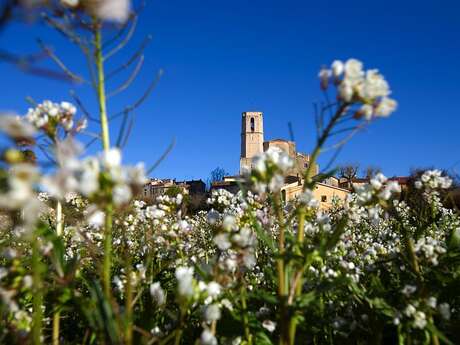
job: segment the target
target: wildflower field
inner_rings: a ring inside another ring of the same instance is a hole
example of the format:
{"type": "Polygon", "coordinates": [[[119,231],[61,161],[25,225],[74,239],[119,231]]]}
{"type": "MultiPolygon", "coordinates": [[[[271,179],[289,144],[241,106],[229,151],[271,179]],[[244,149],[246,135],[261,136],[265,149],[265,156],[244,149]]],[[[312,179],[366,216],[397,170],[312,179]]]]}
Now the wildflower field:
{"type": "MultiPolygon", "coordinates": [[[[313,196],[314,185],[337,173],[334,167],[315,176],[314,167],[319,155],[343,130],[345,143],[357,130],[391,114],[397,109],[387,81],[377,69],[366,69],[358,59],[338,60],[319,70],[319,85],[327,98],[317,112],[318,137],[303,179],[303,192],[293,201],[285,202],[281,194],[285,174],[295,164],[285,152],[272,149],[256,157],[244,177],[240,192],[234,195],[224,190],[213,191],[201,211],[190,212],[181,193],[161,196],[150,205],[139,198],[148,174],[143,165],[123,166],[121,144],[127,134],[128,115],[138,104],[126,107],[120,133],[110,132],[112,118],[107,113],[106,58],[119,50],[103,51],[104,23],[133,21],[129,1],[44,1],[43,20],[79,47],[89,59],[93,88],[98,101],[99,113],[88,114],[80,99],[32,101],[28,114],[1,113],[0,128],[3,142],[0,175],[0,344],[233,344],[460,344],[460,218],[458,210],[449,200],[454,181],[439,170],[427,170],[415,177],[407,190],[379,173],[366,185],[354,188],[346,200],[335,200],[331,208],[323,210],[313,196]],[[80,141],[93,117],[97,119],[99,154],[89,155],[80,141]],[[66,26],[76,20],[84,27],[66,26]]],[[[79,77],[61,64],[68,78],[79,77]]]]}

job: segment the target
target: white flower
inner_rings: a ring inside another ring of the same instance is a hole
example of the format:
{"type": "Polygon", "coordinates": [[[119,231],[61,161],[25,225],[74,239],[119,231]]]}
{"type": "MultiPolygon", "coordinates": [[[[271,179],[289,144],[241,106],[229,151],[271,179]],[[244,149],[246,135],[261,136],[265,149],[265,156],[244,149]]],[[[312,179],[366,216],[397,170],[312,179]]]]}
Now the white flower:
{"type": "Polygon", "coordinates": [[[426,327],[427,322],[425,313],[420,311],[418,311],[415,313],[414,320],[414,326],[417,328],[422,329],[426,327]]]}
{"type": "Polygon", "coordinates": [[[439,311],[441,315],[445,320],[449,320],[451,316],[451,312],[450,307],[448,303],[441,303],[438,307],[439,311]]]}
{"type": "Polygon", "coordinates": [[[211,322],[219,320],[221,318],[221,314],[220,307],[216,304],[210,304],[212,305],[207,306],[205,310],[204,317],[207,322],[211,322]]]}
{"type": "Polygon", "coordinates": [[[331,72],[329,69],[325,68],[321,68],[321,69],[318,75],[320,82],[321,89],[326,90],[328,87],[329,81],[330,75],[331,77],[331,72]]]}
{"type": "Polygon", "coordinates": [[[271,179],[269,184],[268,186],[271,191],[276,192],[280,191],[284,184],[284,178],[283,176],[279,174],[275,174],[271,179]]]}
{"type": "Polygon", "coordinates": [[[214,242],[217,246],[219,249],[223,251],[228,249],[231,247],[231,243],[229,240],[229,235],[226,233],[220,233],[214,237],[214,242]]]}
{"type": "Polygon", "coordinates": [[[437,305],[437,301],[436,297],[432,297],[434,296],[427,298],[427,305],[434,309],[437,305]]]}
{"type": "Polygon", "coordinates": [[[105,218],[105,214],[103,211],[97,210],[93,212],[87,217],[87,221],[90,226],[96,228],[101,228],[104,224],[105,218]]]}
{"type": "Polygon", "coordinates": [[[106,152],[104,152],[102,161],[105,167],[109,169],[112,168],[120,166],[121,162],[121,153],[119,149],[115,148],[112,148],[106,152]]]}
{"type": "Polygon", "coordinates": [[[207,285],[206,290],[209,297],[214,298],[218,296],[221,292],[221,285],[216,282],[212,281],[207,285]]]}
{"type": "Polygon", "coordinates": [[[379,102],[376,108],[375,107],[375,112],[376,116],[386,117],[396,110],[397,106],[397,102],[396,101],[392,99],[387,97],[383,97],[379,102]]]}
{"type": "Polygon", "coordinates": [[[363,117],[367,120],[371,120],[374,113],[374,108],[372,105],[368,104],[363,104],[360,109],[359,112],[360,115],[365,116],[363,117]]]}
{"type": "Polygon", "coordinates": [[[266,329],[271,333],[276,329],[276,323],[270,320],[264,320],[262,324],[262,327],[266,329]]]}
{"type": "Polygon", "coordinates": [[[319,204],[318,200],[315,199],[312,191],[308,189],[305,190],[305,191],[298,196],[298,200],[303,204],[307,206],[307,207],[316,208],[320,205],[319,204]]]}
{"type": "Polygon", "coordinates": [[[350,102],[352,100],[353,96],[353,86],[349,80],[345,79],[340,84],[338,88],[339,93],[339,97],[344,101],[346,102],[350,102]]]}
{"type": "Polygon", "coordinates": [[[258,172],[262,174],[265,173],[266,169],[265,160],[263,155],[259,155],[254,157],[252,162],[253,164],[253,169],[258,172]]]}
{"type": "Polygon", "coordinates": [[[410,304],[405,308],[404,313],[406,316],[410,317],[415,314],[417,310],[416,309],[412,304],[410,304]]]}
{"type": "Polygon", "coordinates": [[[344,66],[343,62],[339,60],[334,60],[331,66],[333,76],[337,78],[341,76],[344,71],[344,66]]]}
{"type": "Polygon", "coordinates": [[[359,89],[361,97],[370,100],[372,100],[378,97],[384,97],[389,96],[390,92],[388,84],[382,75],[375,69],[371,69],[366,72],[366,76],[364,82],[359,89]]]}
{"type": "Polygon", "coordinates": [[[112,192],[112,196],[114,204],[118,206],[128,203],[131,199],[132,195],[131,189],[127,185],[123,184],[119,185],[117,185],[113,188],[112,192]]]}
{"type": "Polygon", "coordinates": [[[358,81],[363,77],[364,73],[362,69],[363,65],[361,61],[352,58],[352,59],[347,60],[344,67],[345,73],[345,78],[350,81],[354,82],[358,81]]]}
{"type": "Polygon", "coordinates": [[[124,22],[129,19],[131,2],[130,0],[94,0],[88,3],[90,13],[91,12],[101,19],[103,20],[119,22],[124,22]]]}
{"type": "Polygon", "coordinates": [[[223,220],[222,225],[222,226],[226,231],[230,231],[238,229],[237,228],[236,219],[234,216],[230,215],[226,215],[223,220]]]}
{"type": "Polygon", "coordinates": [[[27,122],[22,118],[16,115],[10,114],[0,114],[0,129],[4,132],[11,137],[16,139],[21,138],[29,138],[33,137],[35,133],[35,128],[31,124],[27,122]]]}
{"type": "Polygon", "coordinates": [[[176,278],[178,281],[178,291],[179,295],[186,297],[190,297],[194,294],[193,281],[193,277],[194,271],[193,267],[177,267],[176,270],[175,274],[176,278]]]}
{"type": "Polygon", "coordinates": [[[159,282],[155,282],[150,285],[150,293],[153,298],[158,306],[161,306],[165,304],[166,300],[165,292],[164,291],[161,287],[160,283],[159,282]]]}
{"type": "Polygon", "coordinates": [[[412,285],[405,285],[405,286],[402,291],[403,294],[407,296],[409,296],[414,293],[417,289],[417,287],[412,285]]]}
{"type": "Polygon", "coordinates": [[[79,0],[61,0],[61,4],[68,7],[77,7],[79,4],[79,0]]]}
{"type": "Polygon", "coordinates": [[[200,339],[200,341],[201,345],[218,345],[217,340],[213,334],[212,333],[212,332],[207,329],[204,329],[202,333],[200,339]]]}

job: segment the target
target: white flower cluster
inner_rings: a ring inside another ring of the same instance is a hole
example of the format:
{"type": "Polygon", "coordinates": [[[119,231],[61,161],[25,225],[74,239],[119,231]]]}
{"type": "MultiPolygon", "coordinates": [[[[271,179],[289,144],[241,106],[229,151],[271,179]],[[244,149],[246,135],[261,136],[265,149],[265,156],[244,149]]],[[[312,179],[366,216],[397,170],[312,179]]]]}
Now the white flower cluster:
{"type": "Polygon", "coordinates": [[[131,0],[61,0],[61,5],[71,8],[76,8],[80,6],[82,7],[91,14],[96,16],[101,19],[104,20],[119,22],[125,22],[129,17],[131,4],[131,0]]]}
{"type": "Polygon", "coordinates": [[[310,208],[318,208],[319,206],[319,201],[316,199],[315,198],[312,190],[308,189],[305,190],[305,191],[300,194],[297,198],[300,203],[305,205],[310,208]]]}
{"type": "Polygon", "coordinates": [[[37,105],[36,108],[30,108],[26,116],[26,119],[37,128],[44,129],[49,133],[53,133],[56,128],[60,125],[67,132],[71,131],[74,125],[74,117],[77,111],[75,106],[68,102],[55,103],[47,100],[42,103],[37,105]]]}
{"type": "Polygon", "coordinates": [[[423,196],[425,200],[431,204],[434,208],[434,210],[442,209],[442,204],[440,196],[440,190],[444,189],[449,189],[452,185],[453,182],[451,178],[447,176],[442,176],[442,171],[435,169],[437,170],[428,170],[423,173],[420,178],[414,184],[415,188],[423,191],[423,196]]]}
{"type": "Polygon", "coordinates": [[[355,116],[358,118],[363,117],[367,120],[377,117],[386,117],[396,110],[397,105],[396,101],[388,97],[391,92],[388,84],[383,75],[381,75],[377,69],[371,69],[364,72],[362,62],[356,59],[350,59],[345,62],[336,59],[332,64],[330,68],[322,68],[319,73],[322,89],[326,90],[331,82],[337,86],[339,99],[347,103],[362,103],[361,107],[355,116]]]}
{"type": "Polygon", "coordinates": [[[422,257],[434,266],[437,266],[439,262],[438,259],[440,255],[446,253],[446,249],[440,241],[431,237],[427,236],[419,239],[415,245],[415,250],[418,256],[422,257]]]}
{"type": "Polygon", "coordinates": [[[222,262],[221,266],[225,269],[234,272],[240,264],[250,269],[253,268],[256,263],[255,256],[255,247],[257,243],[257,239],[253,231],[248,227],[244,226],[240,228],[237,223],[237,218],[232,215],[224,215],[222,223],[222,232],[218,233],[214,238],[214,242],[218,248],[222,251],[222,262]]]}
{"type": "Polygon", "coordinates": [[[452,185],[452,179],[447,176],[442,176],[442,171],[438,170],[426,170],[422,175],[419,180],[415,181],[415,188],[420,189],[424,188],[427,189],[449,189],[452,185]]]}
{"type": "Polygon", "coordinates": [[[8,114],[0,114],[0,129],[4,132],[10,137],[14,139],[18,139],[31,138],[35,135],[36,131],[34,127],[28,122],[24,118],[17,115],[6,113],[8,114]]]}
{"type": "Polygon", "coordinates": [[[424,329],[427,324],[427,318],[425,312],[418,310],[417,310],[415,306],[411,304],[410,304],[405,308],[404,312],[405,316],[413,319],[413,323],[414,327],[420,329],[424,329]]]}
{"type": "Polygon", "coordinates": [[[117,149],[110,149],[110,150],[96,157],[88,157],[80,161],[75,157],[67,157],[62,159],[58,170],[54,175],[46,176],[42,179],[42,185],[52,196],[62,199],[69,193],[76,192],[90,199],[94,197],[102,197],[118,206],[128,203],[141,187],[145,184],[146,180],[143,164],[139,164],[135,166],[121,166],[121,152],[117,149]]]}
{"type": "Polygon", "coordinates": [[[398,182],[394,181],[389,181],[382,173],[378,173],[375,177],[371,179],[369,184],[367,184],[360,186],[355,186],[355,190],[357,197],[358,202],[362,204],[362,205],[367,204],[376,198],[380,200],[388,201],[393,195],[401,192],[401,188],[398,182]]]}
{"type": "Polygon", "coordinates": [[[266,193],[267,191],[276,192],[280,191],[284,184],[284,176],[294,165],[293,161],[286,152],[276,147],[271,147],[266,151],[254,157],[252,163],[252,167],[250,178],[253,183],[254,191],[260,194],[266,193]]]}

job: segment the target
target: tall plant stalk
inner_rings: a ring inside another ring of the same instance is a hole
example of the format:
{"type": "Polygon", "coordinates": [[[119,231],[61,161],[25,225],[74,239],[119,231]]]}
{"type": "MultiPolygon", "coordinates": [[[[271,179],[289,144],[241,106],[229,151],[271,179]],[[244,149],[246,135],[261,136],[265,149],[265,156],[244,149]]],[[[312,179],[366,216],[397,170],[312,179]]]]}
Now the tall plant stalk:
{"type": "MultiPolygon", "coordinates": [[[[337,109],[335,114],[331,118],[328,124],[317,141],[317,143],[310,157],[310,160],[304,176],[305,179],[303,189],[310,188],[314,188],[313,178],[315,174],[315,170],[316,162],[324,146],[332,131],[346,110],[349,104],[347,103],[342,103],[337,109]]],[[[291,345],[295,344],[295,339],[297,324],[297,320],[290,315],[283,316],[286,312],[281,309],[282,317],[281,339],[280,343],[283,345],[287,344],[291,345]]],[[[303,206],[299,211],[297,218],[298,229],[297,230],[297,242],[298,248],[301,248],[304,240],[305,210],[303,206]]],[[[301,295],[303,283],[303,272],[304,268],[303,266],[296,270],[293,271],[294,277],[293,284],[297,284],[291,289],[294,293],[292,300],[297,296],[301,295]]],[[[282,265],[285,266],[283,257],[283,261],[282,265]]]]}
{"type": "MultiPolygon", "coordinates": [[[[95,50],[94,54],[97,73],[97,95],[99,107],[101,130],[101,135],[104,152],[108,152],[110,148],[110,137],[106,101],[105,75],[104,70],[104,59],[102,49],[102,42],[101,23],[96,19],[94,19],[94,46],[95,50]]],[[[111,281],[112,249],[112,215],[113,211],[112,206],[110,203],[106,206],[105,213],[104,244],[103,277],[103,284],[105,295],[110,297],[111,293],[111,281]]]]}
{"type": "Polygon", "coordinates": [[[53,314],[52,329],[52,344],[55,345],[59,345],[60,325],[60,310],[55,310],[53,314]]]}
{"type": "Polygon", "coordinates": [[[43,289],[41,276],[41,272],[40,251],[39,244],[36,237],[32,242],[32,255],[33,287],[33,307],[32,338],[32,342],[34,345],[38,345],[42,344],[42,336],[43,314],[42,305],[43,307],[43,289]]]}
{"type": "MultiPolygon", "coordinates": [[[[60,311],[57,306],[53,312],[52,333],[52,345],[59,345],[60,322],[60,311]]],[[[56,204],[56,233],[58,237],[61,237],[63,233],[63,213],[62,204],[59,199],[56,204]]]]}

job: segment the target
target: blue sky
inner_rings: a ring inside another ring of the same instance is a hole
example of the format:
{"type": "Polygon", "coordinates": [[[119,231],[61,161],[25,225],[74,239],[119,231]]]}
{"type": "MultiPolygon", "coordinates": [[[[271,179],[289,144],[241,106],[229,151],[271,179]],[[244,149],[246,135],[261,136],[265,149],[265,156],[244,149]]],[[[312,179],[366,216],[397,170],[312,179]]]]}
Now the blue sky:
{"type": "MultiPolygon", "coordinates": [[[[392,1],[380,2],[358,1],[230,1],[150,0],[140,20],[136,34],[124,53],[108,62],[114,64],[127,57],[148,34],[153,34],[153,40],[146,51],[143,73],[130,89],[109,102],[109,112],[114,113],[140,95],[160,68],[165,72],[153,94],[136,113],[136,123],[124,155],[127,162],[145,161],[147,166],[156,161],[173,139],[177,141],[174,149],[152,175],[159,177],[175,177],[179,179],[206,178],[212,169],[219,165],[232,174],[238,171],[240,148],[240,119],[242,111],[251,110],[264,111],[265,138],[289,138],[288,122],[292,123],[299,151],[309,152],[313,148],[315,137],[312,103],[322,100],[317,78],[319,67],[336,59],[359,58],[369,68],[377,68],[387,77],[400,108],[391,118],[378,121],[356,136],[341,152],[337,163],[357,162],[364,168],[369,165],[381,167],[388,176],[406,174],[414,167],[433,166],[460,171],[460,86],[460,4],[455,1],[392,1]]],[[[94,98],[86,86],[69,84],[26,75],[4,63],[0,63],[0,73],[2,77],[0,109],[26,112],[25,95],[35,99],[70,100],[68,89],[75,89],[91,111],[96,113],[94,98]]],[[[13,24],[0,34],[0,47],[15,53],[25,53],[37,50],[36,38],[42,38],[75,70],[85,69],[85,63],[78,51],[50,29],[39,25],[13,24]]],[[[114,123],[114,133],[119,124],[114,123]]]]}

